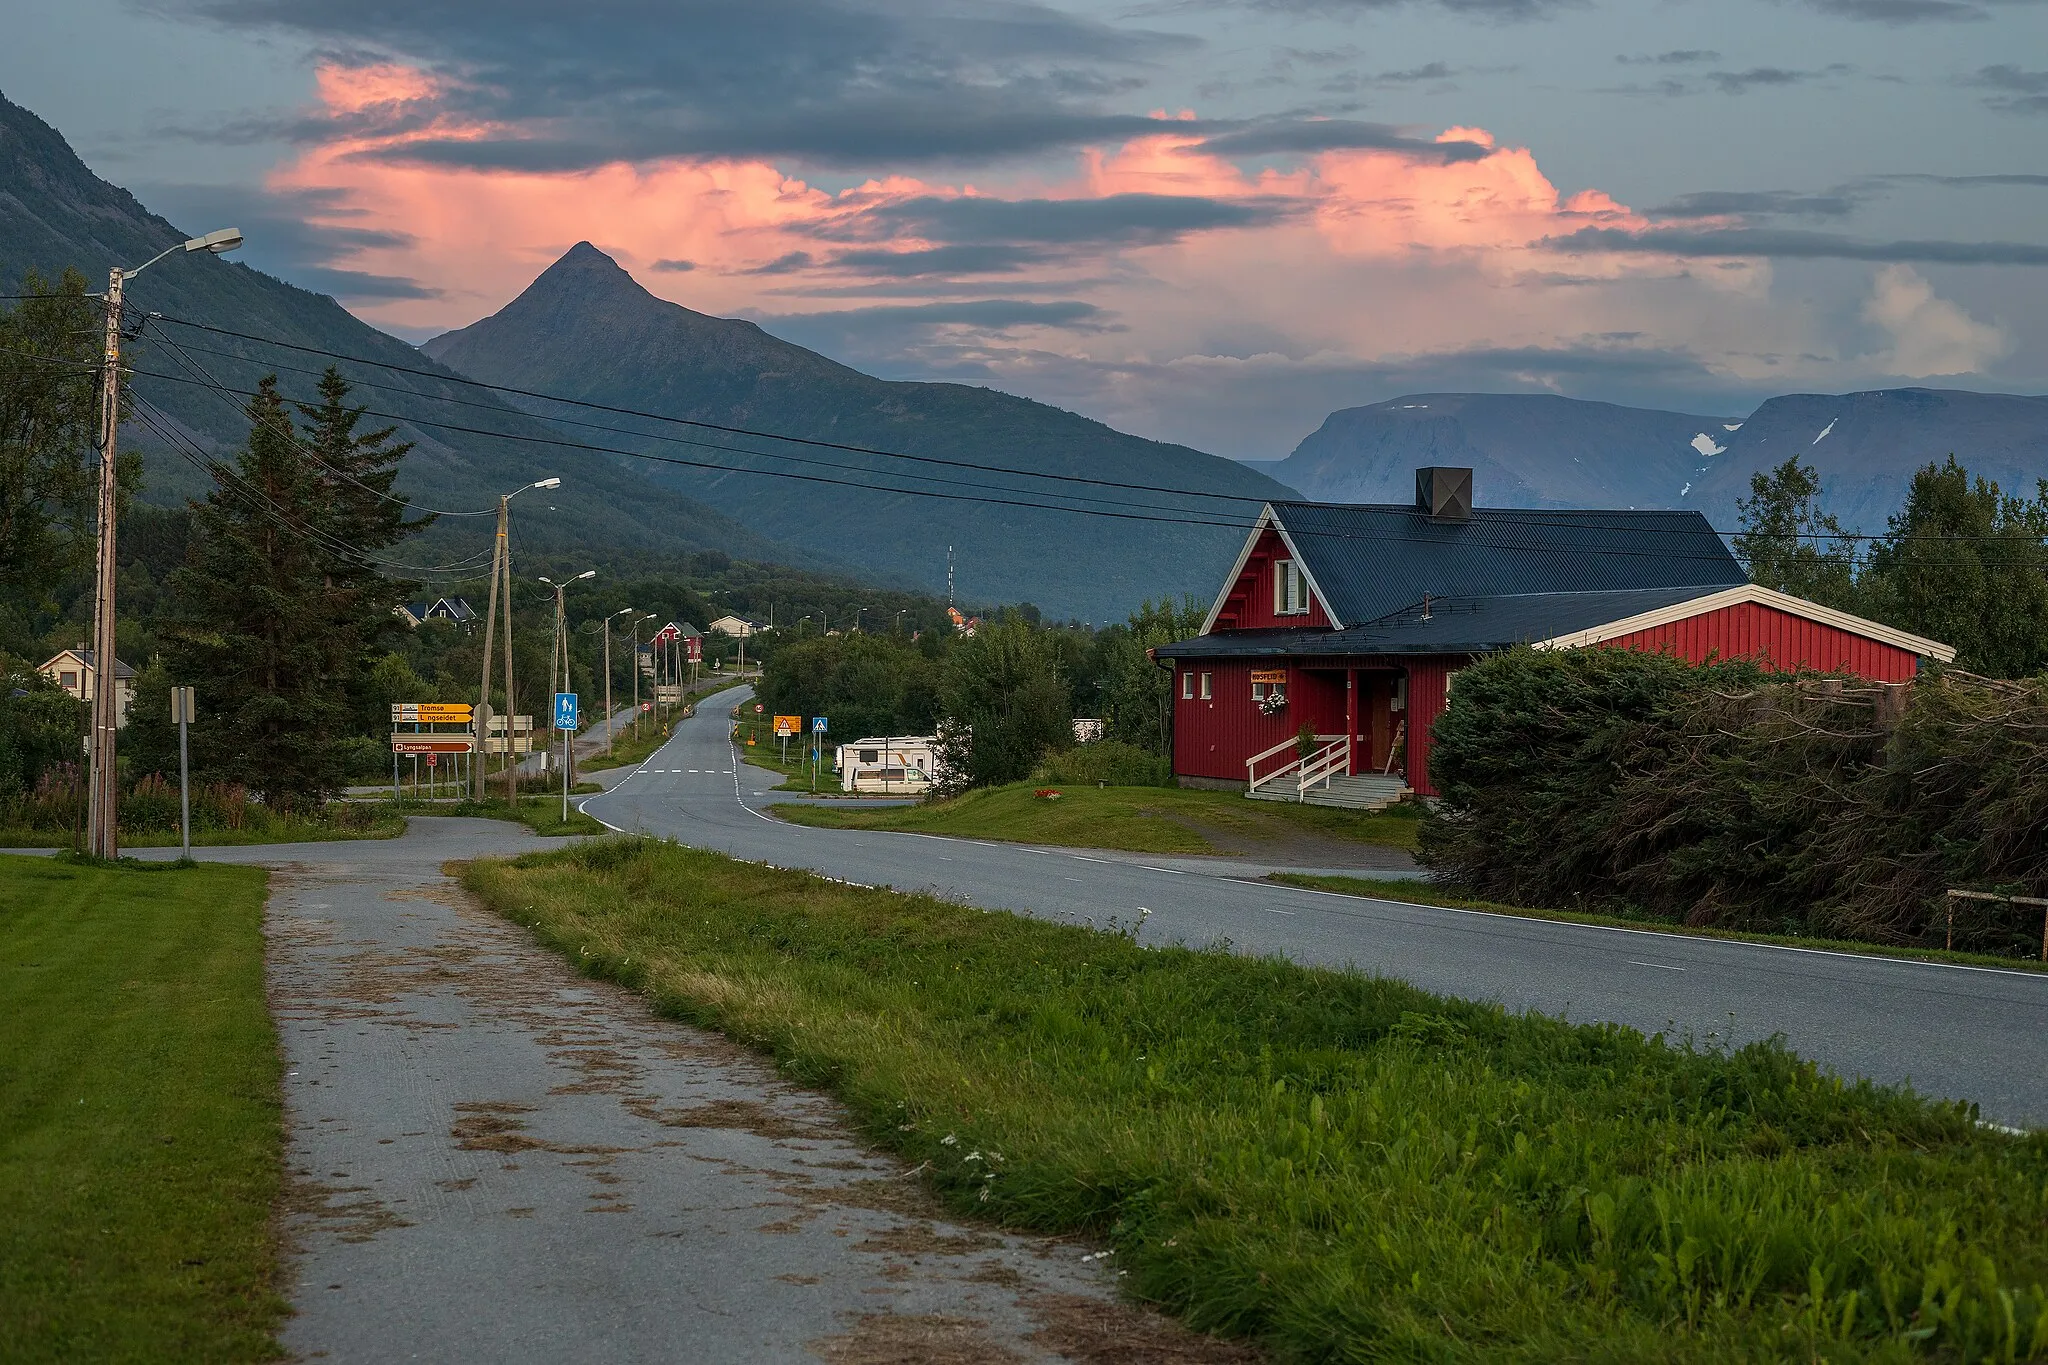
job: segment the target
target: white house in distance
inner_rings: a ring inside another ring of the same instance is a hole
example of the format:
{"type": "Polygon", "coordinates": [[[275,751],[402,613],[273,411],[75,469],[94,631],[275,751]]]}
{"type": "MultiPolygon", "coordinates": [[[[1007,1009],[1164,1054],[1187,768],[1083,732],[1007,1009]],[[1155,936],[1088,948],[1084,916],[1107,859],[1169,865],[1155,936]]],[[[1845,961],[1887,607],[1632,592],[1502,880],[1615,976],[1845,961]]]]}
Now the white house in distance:
{"type": "Polygon", "coordinates": [[[476,621],[479,616],[465,597],[443,597],[432,601],[400,604],[393,611],[412,629],[430,620],[443,620],[466,626],[476,621]]]}
{"type": "Polygon", "coordinates": [[[734,615],[725,615],[711,621],[706,628],[708,632],[739,639],[751,638],[761,627],[757,624],[734,615]]]}
{"type": "MultiPolygon", "coordinates": [[[[95,652],[82,646],[60,652],[38,667],[38,671],[73,697],[86,702],[92,702],[96,693],[98,670],[95,663],[95,652]]],[[[117,726],[125,726],[133,697],[135,671],[117,658],[113,661],[117,726]]]]}
{"type": "Polygon", "coordinates": [[[843,791],[923,796],[938,769],[935,736],[886,736],[862,738],[838,747],[835,753],[843,791]]]}

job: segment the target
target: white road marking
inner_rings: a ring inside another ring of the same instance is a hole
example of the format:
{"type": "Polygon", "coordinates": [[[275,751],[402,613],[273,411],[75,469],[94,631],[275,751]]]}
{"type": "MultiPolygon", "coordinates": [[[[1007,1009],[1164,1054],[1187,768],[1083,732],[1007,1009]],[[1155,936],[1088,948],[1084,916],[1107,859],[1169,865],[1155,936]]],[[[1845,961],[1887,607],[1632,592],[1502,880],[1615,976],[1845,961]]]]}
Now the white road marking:
{"type": "Polygon", "coordinates": [[[1686,968],[1663,964],[1630,959],[1626,961],[1631,965],[1637,965],[1657,969],[1679,972],[1684,972],[1686,968]]]}

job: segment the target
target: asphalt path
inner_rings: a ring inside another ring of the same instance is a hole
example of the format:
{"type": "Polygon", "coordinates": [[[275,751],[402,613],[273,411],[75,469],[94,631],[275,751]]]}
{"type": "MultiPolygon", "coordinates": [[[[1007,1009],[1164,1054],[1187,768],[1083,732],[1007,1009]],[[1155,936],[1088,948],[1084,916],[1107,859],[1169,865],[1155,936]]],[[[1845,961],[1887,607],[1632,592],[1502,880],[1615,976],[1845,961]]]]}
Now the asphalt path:
{"type": "Polygon", "coordinates": [[[1142,921],[1145,940],[1203,945],[1226,939],[1238,952],[1281,955],[1306,964],[1348,967],[1406,980],[1428,991],[1720,1044],[1782,1035],[1794,1049],[1842,1075],[1911,1085],[1922,1093],[1977,1102],[1988,1120],[2013,1125],[2048,1126],[2048,975],[1591,926],[1314,892],[1267,883],[1223,866],[924,835],[819,829],[786,824],[765,812],[777,800],[771,775],[736,760],[726,713],[752,693],[739,688],[707,697],[670,743],[605,793],[585,800],[584,810],[613,828],[649,833],[759,862],[813,870],[855,883],[934,893],[961,902],[1104,927],[1142,921]]]}

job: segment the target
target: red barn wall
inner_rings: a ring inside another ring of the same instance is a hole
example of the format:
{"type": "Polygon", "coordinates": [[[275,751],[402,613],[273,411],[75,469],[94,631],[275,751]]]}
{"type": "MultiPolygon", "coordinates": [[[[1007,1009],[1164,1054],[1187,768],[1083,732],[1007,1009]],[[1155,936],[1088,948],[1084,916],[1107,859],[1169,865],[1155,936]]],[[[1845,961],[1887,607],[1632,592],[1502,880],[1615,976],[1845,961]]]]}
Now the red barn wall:
{"type": "Polygon", "coordinates": [[[1332,621],[1316,594],[1310,590],[1310,611],[1304,615],[1279,616],[1274,611],[1274,562],[1293,557],[1276,530],[1268,528],[1261,536],[1238,579],[1216,625],[1216,631],[1276,627],[1331,627],[1332,621]]]}
{"type": "Polygon", "coordinates": [[[1174,772],[1179,775],[1246,781],[1245,759],[1295,736],[1305,720],[1321,734],[1343,734],[1346,723],[1345,675],[1340,671],[1309,670],[1274,661],[1189,661],[1177,665],[1174,689],[1174,772]],[[1275,716],[1261,716],[1250,695],[1252,669],[1275,669],[1286,667],[1289,705],[1275,716]],[[1183,700],[1180,678],[1188,673],[1197,677],[1196,697],[1183,700]],[[1200,698],[1199,677],[1206,672],[1211,676],[1211,698],[1200,698]]]}
{"type": "Polygon", "coordinates": [[[1779,670],[1809,669],[1824,672],[1847,672],[1873,681],[1906,682],[1917,674],[1918,656],[1897,647],[1757,603],[1741,603],[1602,642],[1607,647],[1666,652],[1696,664],[1711,659],[1753,659],[1779,670]]]}
{"type": "Polygon", "coordinates": [[[1451,674],[1470,661],[1462,656],[1420,656],[1407,659],[1406,755],[1407,759],[1407,784],[1415,792],[1424,795],[1437,795],[1437,790],[1429,778],[1429,755],[1433,742],[1432,727],[1447,708],[1451,674]]]}

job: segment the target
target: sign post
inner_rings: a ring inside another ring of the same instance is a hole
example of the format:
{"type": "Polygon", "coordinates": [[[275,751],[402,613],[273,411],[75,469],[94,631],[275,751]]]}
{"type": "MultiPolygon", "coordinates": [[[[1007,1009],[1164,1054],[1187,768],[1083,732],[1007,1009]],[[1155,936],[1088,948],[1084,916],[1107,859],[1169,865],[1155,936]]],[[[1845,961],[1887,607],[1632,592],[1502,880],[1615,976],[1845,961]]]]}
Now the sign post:
{"type": "Polygon", "coordinates": [[[821,764],[822,742],[828,726],[828,718],[820,716],[812,719],[812,778],[811,789],[814,795],[817,788],[818,771],[821,764]]]}
{"type": "Polygon", "coordinates": [[[787,758],[787,741],[790,736],[800,734],[802,717],[776,715],[774,719],[774,733],[782,742],[782,761],[786,766],[787,758]]]}
{"type": "Polygon", "coordinates": [[[554,726],[562,735],[563,754],[562,775],[562,798],[561,819],[566,825],[568,813],[569,781],[569,747],[577,727],[578,699],[577,694],[564,692],[554,694],[554,726]]]}
{"type": "Polygon", "coordinates": [[[195,688],[188,686],[174,686],[171,690],[172,720],[179,726],[180,756],[181,835],[181,851],[184,859],[190,860],[189,754],[188,741],[188,727],[195,714],[195,688]]]}

